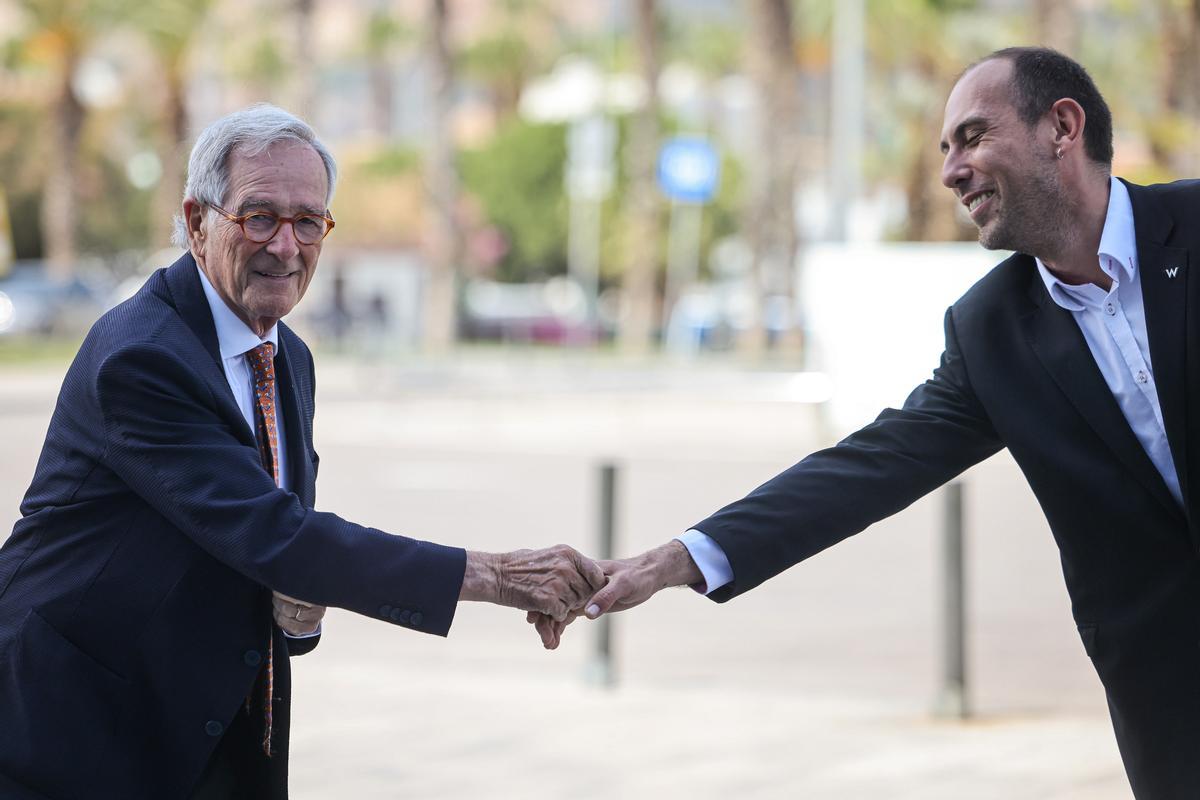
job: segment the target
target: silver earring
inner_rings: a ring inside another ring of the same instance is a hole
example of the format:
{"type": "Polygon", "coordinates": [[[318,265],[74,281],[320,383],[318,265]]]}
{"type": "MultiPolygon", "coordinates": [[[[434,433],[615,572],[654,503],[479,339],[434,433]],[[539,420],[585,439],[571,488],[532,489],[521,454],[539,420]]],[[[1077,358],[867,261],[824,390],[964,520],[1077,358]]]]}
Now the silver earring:
{"type": "Polygon", "coordinates": [[[1056,152],[1056,158],[1060,160],[1065,156],[1061,147],[1059,147],[1056,152]]]}

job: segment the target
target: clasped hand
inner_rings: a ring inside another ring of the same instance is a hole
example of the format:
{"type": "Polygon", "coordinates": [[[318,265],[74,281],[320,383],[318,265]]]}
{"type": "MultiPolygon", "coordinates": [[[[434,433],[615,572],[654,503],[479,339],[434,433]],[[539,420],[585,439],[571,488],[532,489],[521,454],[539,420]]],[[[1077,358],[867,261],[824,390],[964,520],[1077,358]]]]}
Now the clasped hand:
{"type": "Polygon", "coordinates": [[[527,611],[527,622],[533,624],[547,649],[556,649],[566,627],[581,615],[593,619],[611,611],[622,611],[640,604],[665,587],[703,582],[702,575],[684,546],[677,540],[631,559],[593,561],[565,544],[539,550],[521,550],[499,555],[469,551],[460,599],[486,601],[527,611]]]}

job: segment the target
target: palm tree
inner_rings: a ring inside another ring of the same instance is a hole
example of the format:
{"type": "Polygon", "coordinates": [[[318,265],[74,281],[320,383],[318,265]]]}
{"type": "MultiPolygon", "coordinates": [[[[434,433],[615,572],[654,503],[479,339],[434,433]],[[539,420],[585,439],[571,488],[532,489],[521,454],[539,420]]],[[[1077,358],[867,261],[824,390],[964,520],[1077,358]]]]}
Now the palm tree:
{"type": "Polygon", "coordinates": [[[425,346],[432,351],[444,351],[453,345],[457,332],[457,308],[458,276],[462,255],[462,233],[456,213],[459,181],[455,164],[451,122],[454,76],[453,63],[449,46],[449,12],[446,0],[430,0],[430,17],[428,30],[429,84],[433,110],[426,167],[430,211],[429,250],[430,270],[425,309],[425,346]]]}
{"type": "Polygon", "coordinates": [[[394,49],[400,44],[410,40],[413,32],[390,11],[388,0],[377,0],[367,19],[364,39],[371,91],[372,106],[371,123],[375,133],[383,140],[390,140],[394,132],[395,90],[395,68],[394,49]]]}
{"type": "Polygon", "coordinates": [[[77,68],[95,32],[95,17],[86,0],[21,0],[32,24],[31,33],[22,44],[33,60],[45,63],[51,74],[51,93],[48,98],[47,135],[51,156],[47,161],[41,209],[43,252],[49,273],[57,279],[66,279],[72,274],[77,258],[77,242],[79,223],[79,203],[76,193],[80,147],[86,112],[73,81],[77,68]]]}
{"type": "Polygon", "coordinates": [[[635,37],[638,68],[646,91],[645,102],[632,116],[626,148],[626,167],[629,178],[625,231],[627,236],[626,261],[623,280],[623,323],[618,334],[622,350],[633,353],[645,353],[652,345],[655,326],[657,276],[659,272],[662,205],[656,180],[656,165],[660,138],[658,85],[661,36],[655,0],[634,0],[635,37]]]}
{"type": "MultiPolygon", "coordinates": [[[[752,255],[752,274],[754,282],[752,324],[740,339],[739,348],[751,354],[761,353],[769,346],[764,312],[766,296],[773,294],[795,299],[794,269],[799,240],[796,227],[794,198],[799,160],[800,78],[795,51],[791,5],[787,0],[746,0],[749,23],[746,50],[748,71],[758,90],[761,111],[757,132],[760,138],[758,150],[760,157],[750,162],[745,223],[752,255]]],[[[790,350],[798,350],[798,330],[793,325],[781,345],[790,350]]]]}
{"type": "Polygon", "coordinates": [[[186,146],[190,123],[186,102],[187,62],[195,35],[212,5],[212,0],[158,0],[152,3],[137,4],[130,20],[144,36],[159,60],[164,91],[158,134],[158,153],[162,166],[162,174],[156,191],[151,229],[151,243],[162,247],[169,239],[173,215],[178,213],[183,189],[186,146]]]}
{"type": "Polygon", "coordinates": [[[1032,7],[1034,41],[1041,45],[1053,48],[1065,54],[1074,56],[1077,52],[1079,40],[1079,24],[1080,14],[1073,0],[1034,0],[1032,7]]]}

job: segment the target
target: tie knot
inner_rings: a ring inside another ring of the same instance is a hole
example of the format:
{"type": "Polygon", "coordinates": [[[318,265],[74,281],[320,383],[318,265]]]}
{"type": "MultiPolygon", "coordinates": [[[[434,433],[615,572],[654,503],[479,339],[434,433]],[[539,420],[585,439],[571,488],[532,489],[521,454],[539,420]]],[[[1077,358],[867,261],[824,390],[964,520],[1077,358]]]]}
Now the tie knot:
{"type": "Polygon", "coordinates": [[[272,380],[274,374],[273,365],[274,345],[270,342],[265,342],[246,352],[246,356],[256,378],[270,376],[272,380]]]}

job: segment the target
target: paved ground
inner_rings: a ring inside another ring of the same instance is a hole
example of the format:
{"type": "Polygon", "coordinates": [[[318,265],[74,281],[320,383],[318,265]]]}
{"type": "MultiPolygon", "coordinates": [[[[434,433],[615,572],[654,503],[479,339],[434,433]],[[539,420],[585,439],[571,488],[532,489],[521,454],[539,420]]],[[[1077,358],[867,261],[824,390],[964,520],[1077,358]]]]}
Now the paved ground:
{"type": "MultiPolygon", "coordinates": [[[[1110,800],[1129,797],[1099,687],[1074,630],[1053,543],[1014,465],[1001,455],[967,474],[971,701],[977,716],[968,723],[937,721],[929,713],[937,692],[937,494],[725,606],[683,590],[669,592],[615,622],[618,686],[607,690],[586,682],[594,630],[578,622],[559,652],[544,653],[519,614],[465,603],[447,640],[407,633],[345,612],[331,611],[320,650],[296,662],[292,796],[299,798],[642,798],[1024,798],[1110,800]]],[[[818,409],[794,401],[797,386],[790,377],[717,368],[645,370],[594,362],[495,358],[367,372],[358,364],[320,360],[317,446],[323,459],[317,506],[387,530],[494,551],[564,541],[594,551],[595,462],[611,456],[621,463],[619,551],[628,554],[658,544],[814,448],[822,439],[818,409]]],[[[0,532],[9,529],[36,458],[61,370],[0,367],[0,532]]]]}

